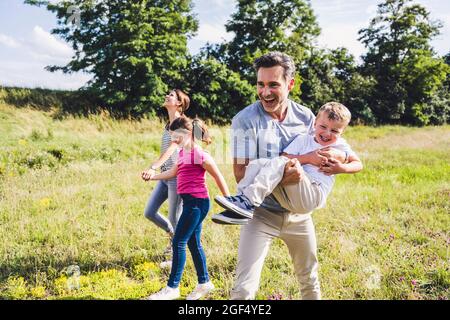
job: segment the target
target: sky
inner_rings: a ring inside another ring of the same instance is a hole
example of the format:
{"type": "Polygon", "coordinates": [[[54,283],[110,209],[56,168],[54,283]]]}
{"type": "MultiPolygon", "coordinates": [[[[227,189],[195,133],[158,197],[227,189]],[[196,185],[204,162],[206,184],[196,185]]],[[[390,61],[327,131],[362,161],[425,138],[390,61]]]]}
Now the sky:
{"type": "MultiPolygon", "coordinates": [[[[73,51],[65,42],[49,32],[56,26],[56,17],[44,8],[40,8],[23,4],[23,0],[0,0],[0,85],[11,86],[48,88],[55,89],[77,89],[82,86],[90,79],[90,75],[82,73],[67,75],[60,72],[52,73],[43,69],[48,65],[64,65],[70,61],[73,51]]],[[[368,26],[369,21],[376,14],[376,6],[382,0],[310,0],[322,31],[318,41],[319,46],[332,49],[341,46],[348,48],[354,55],[358,57],[365,52],[365,48],[358,40],[358,30],[368,26]]],[[[207,42],[216,43],[232,39],[233,35],[226,32],[224,25],[236,8],[236,1],[228,0],[193,0],[195,13],[199,22],[199,29],[196,36],[189,40],[188,46],[191,53],[196,54],[207,42]]],[[[440,35],[431,43],[440,56],[450,52],[450,0],[415,0],[430,10],[432,19],[437,19],[445,23],[440,35]]]]}

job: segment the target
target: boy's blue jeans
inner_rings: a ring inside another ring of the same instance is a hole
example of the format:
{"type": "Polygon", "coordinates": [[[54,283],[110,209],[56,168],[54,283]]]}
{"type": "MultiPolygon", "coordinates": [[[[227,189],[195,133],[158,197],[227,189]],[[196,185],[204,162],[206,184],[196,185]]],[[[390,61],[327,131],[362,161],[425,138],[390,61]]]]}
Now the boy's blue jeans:
{"type": "Polygon", "coordinates": [[[201,244],[201,235],[202,223],[210,208],[210,202],[209,198],[195,198],[188,194],[182,194],[183,206],[183,210],[177,225],[173,241],[173,249],[172,268],[168,283],[168,287],[176,288],[179,286],[186,261],[186,243],[191,253],[196,270],[199,284],[205,283],[209,281],[209,277],[207,269],[205,253],[201,244]]]}

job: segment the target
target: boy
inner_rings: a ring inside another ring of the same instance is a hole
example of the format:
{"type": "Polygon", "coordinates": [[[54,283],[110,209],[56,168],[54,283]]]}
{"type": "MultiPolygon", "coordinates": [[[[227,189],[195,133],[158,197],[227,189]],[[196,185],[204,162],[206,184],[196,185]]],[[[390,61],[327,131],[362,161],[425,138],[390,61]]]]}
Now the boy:
{"type": "Polygon", "coordinates": [[[347,143],[341,136],[351,119],[351,112],[343,105],[336,102],[328,102],[320,108],[314,123],[314,135],[298,136],[290,143],[281,156],[270,159],[257,159],[250,162],[247,167],[245,177],[238,183],[238,195],[229,197],[217,196],[214,200],[228,211],[212,216],[214,222],[222,224],[246,224],[253,216],[254,208],[260,206],[266,196],[272,194],[282,207],[294,213],[306,214],[325,205],[326,199],[332,189],[334,182],[334,176],[329,173],[332,166],[333,172],[342,173],[355,173],[362,170],[362,164],[360,160],[347,143]],[[293,161],[295,165],[300,166],[297,157],[325,147],[331,147],[345,151],[346,157],[344,163],[321,156],[321,163],[302,165],[303,176],[299,184],[282,186],[278,184],[282,179],[285,166],[288,161],[293,161]]]}

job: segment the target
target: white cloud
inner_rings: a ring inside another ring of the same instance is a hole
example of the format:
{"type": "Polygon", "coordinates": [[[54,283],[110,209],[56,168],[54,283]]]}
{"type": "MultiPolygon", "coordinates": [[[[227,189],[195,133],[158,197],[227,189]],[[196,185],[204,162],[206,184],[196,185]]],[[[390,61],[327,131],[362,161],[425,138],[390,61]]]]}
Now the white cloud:
{"type": "Polygon", "coordinates": [[[358,32],[363,26],[343,24],[335,24],[331,25],[328,25],[322,29],[322,33],[319,37],[318,41],[320,45],[332,49],[339,47],[346,47],[351,53],[357,57],[361,56],[365,51],[365,47],[357,40],[359,36],[358,32]]]}
{"type": "Polygon", "coordinates": [[[69,60],[73,54],[73,50],[65,43],[59,40],[54,36],[48,32],[44,30],[39,26],[35,26],[32,32],[30,44],[35,54],[38,54],[42,55],[56,58],[57,60],[64,59],[69,60]]]}
{"type": "Polygon", "coordinates": [[[32,87],[38,87],[69,90],[81,88],[87,81],[91,79],[91,75],[80,73],[70,74],[64,74],[61,72],[49,72],[44,68],[49,65],[66,65],[71,59],[74,52],[68,45],[36,24],[33,29],[29,31],[26,37],[19,42],[7,36],[0,34],[0,43],[9,46],[13,51],[6,56],[6,58],[0,59],[0,85],[32,87]]]}
{"type": "Polygon", "coordinates": [[[224,40],[228,41],[232,39],[232,35],[231,33],[227,33],[224,25],[222,24],[216,24],[214,25],[206,23],[202,23],[204,24],[200,24],[197,36],[192,39],[205,42],[216,43],[218,43],[223,41],[224,40]]]}
{"type": "Polygon", "coordinates": [[[0,85],[10,86],[31,87],[35,87],[66,90],[73,90],[81,87],[92,77],[88,75],[80,73],[68,75],[61,72],[52,73],[44,70],[45,64],[34,61],[26,62],[22,61],[18,62],[13,60],[7,61],[0,61],[0,85]]]}
{"type": "Polygon", "coordinates": [[[1,44],[7,47],[12,48],[18,48],[20,47],[20,43],[18,42],[13,38],[3,34],[0,34],[0,44],[1,44]]]}

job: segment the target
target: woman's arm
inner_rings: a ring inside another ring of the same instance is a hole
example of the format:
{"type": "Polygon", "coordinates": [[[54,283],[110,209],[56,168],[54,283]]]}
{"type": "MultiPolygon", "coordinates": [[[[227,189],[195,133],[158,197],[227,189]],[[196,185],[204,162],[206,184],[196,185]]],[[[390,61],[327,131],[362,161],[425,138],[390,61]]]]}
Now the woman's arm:
{"type": "Polygon", "coordinates": [[[163,164],[170,158],[177,148],[178,145],[174,142],[172,142],[167,149],[160,157],[157,161],[153,163],[151,167],[156,168],[158,168],[163,164]]]}
{"type": "Polygon", "coordinates": [[[177,174],[178,166],[177,164],[173,164],[175,165],[170,169],[166,171],[159,174],[153,175],[150,178],[150,180],[166,180],[174,178],[177,174]]]}
{"type": "Polygon", "coordinates": [[[175,151],[178,145],[174,142],[172,142],[164,153],[160,157],[157,161],[152,164],[147,170],[145,170],[141,173],[142,179],[146,181],[150,180],[150,177],[154,175],[155,174],[155,170],[157,169],[169,159],[175,151]]]}
{"type": "Polygon", "coordinates": [[[209,157],[203,162],[203,167],[214,179],[221,192],[224,196],[230,196],[230,193],[226,182],[224,178],[213,159],[209,157]]]}

